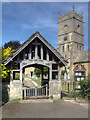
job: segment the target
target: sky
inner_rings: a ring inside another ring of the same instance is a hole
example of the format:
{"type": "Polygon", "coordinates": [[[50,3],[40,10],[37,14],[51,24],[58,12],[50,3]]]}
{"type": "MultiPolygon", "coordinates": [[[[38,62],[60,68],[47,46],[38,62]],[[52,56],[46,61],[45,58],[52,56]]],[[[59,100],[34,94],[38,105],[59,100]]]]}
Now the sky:
{"type": "Polygon", "coordinates": [[[84,30],[84,49],[87,50],[88,48],[88,3],[86,2],[77,2],[79,3],[73,2],[36,2],[3,2],[2,5],[2,45],[3,45],[11,40],[16,40],[20,41],[21,44],[27,40],[35,31],[39,31],[42,36],[55,48],[57,48],[58,44],[58,13],[60,10],[60,15],[64,15],[64,14],[72,11],[72,6],[73,4],[75,8],[75,12],[76,12],[80,14],[83,12],[84,30]]]}

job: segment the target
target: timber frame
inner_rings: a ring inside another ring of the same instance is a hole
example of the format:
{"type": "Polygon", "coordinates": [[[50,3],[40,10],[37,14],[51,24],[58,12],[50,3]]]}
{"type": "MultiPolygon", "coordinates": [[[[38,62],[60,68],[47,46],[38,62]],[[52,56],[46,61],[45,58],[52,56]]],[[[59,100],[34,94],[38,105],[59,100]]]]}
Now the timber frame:
{"type": "MultiPolygon", "coordinates": [[[[60,81],[60,67],[65,66],[67,65],[67,61],[60,55],[58,51],[47,42],[41,35],[37,30],[33,35],[26,40],[27,41],[23,43],[17,50],[4,60],[4,65],[9,66],[10,66],[11,71],[10,76],[10,82],[16,81],[13,79],[13,75],[14,71],[16,71],[20,72],[20,80],[17,81],[20,81],[22,84],[22,74],[24,74],[24,70],[22,70],[28,66],[37,67],[41,69],[42,70],[44,66],[48,67],[49,72],[48,74],[49,76],[48,81],[50,81],[55,80],[60,81]]],[[[43,74],[43,71],[42,72],[43,74]]],[[[43,81],[43,78],[42,79],[43,81]]]]}

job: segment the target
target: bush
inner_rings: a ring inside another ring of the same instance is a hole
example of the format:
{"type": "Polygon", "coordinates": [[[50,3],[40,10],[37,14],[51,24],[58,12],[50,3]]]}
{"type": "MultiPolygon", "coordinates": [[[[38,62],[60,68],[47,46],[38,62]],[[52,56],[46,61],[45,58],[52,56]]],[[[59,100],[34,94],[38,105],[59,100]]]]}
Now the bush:
{"type": "Polygon", "coordinates": [[[62,72],[61,70],[61,75],[65,76],[63,75],[66,73],[67,75],[67,70],[63,70],[62,72]]]}
{"type": "Polygon", "coordinates": [[[81,95],[82,97],[87,99],[90,100],[90,80],[85,79],[85,80],[80,81],[79,84],[81,87],[81,91],[80,89],[81,95]]]}

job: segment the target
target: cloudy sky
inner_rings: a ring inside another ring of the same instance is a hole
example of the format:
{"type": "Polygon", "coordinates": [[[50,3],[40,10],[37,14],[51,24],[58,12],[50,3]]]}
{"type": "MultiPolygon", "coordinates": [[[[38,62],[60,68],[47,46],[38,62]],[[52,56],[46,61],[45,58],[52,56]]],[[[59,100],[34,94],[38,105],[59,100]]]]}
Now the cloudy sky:
{"type": "Polygon", "coordinates": [[[58,23],[57,25],[58,19],[58,13],[60,10],[60,14],[63,15],[66,13],[71,12],[72,10],[72,5],[74,4],[75,8],[75,11],[81,14],[81,12],[83,12],[84,18],[84,40],[85,46],[84,48],[85,50],[88,49],[88,3],[82,2],[78,3],[72,2],[74,3],[67,2],[64,3],[60,2],[7,2],[3,2],[2,5],[2,45],[3,45],[7,42],[11,40],[19,40],[21,44],[22,43],[30,37],[34,32],[38,30],[43,37],[53,46],[56,48],[57,48],[58,42],[58,23]]]}

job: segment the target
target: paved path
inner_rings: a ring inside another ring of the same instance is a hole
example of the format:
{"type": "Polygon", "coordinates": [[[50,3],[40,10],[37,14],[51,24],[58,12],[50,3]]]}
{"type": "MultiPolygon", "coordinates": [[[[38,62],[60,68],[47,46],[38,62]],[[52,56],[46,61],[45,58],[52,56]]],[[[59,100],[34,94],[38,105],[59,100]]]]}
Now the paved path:
{"type": "Polygon", "coordinates": [[[28,102],[30,101],[24,102],[26,101],[21,102],[23,101],[19,102],[12,102],[8,103],[2,107],[3,113],[2,111],[3,118],[88,118],[88,107],[73,103],[66,101],[60,101],[56,102],[48,101],[47,102],[42,100],[42,101],[40,100],[39,102],[39,100],[35,102],[35,99],[34,102],[28,102]]]}
{"type": "Polygon", "coordinates": [[[24,85],[30,87],[35,87],[36,85],[37,84],[33,84],[35,83],[29,78],[24,78],[24,85]]]}

